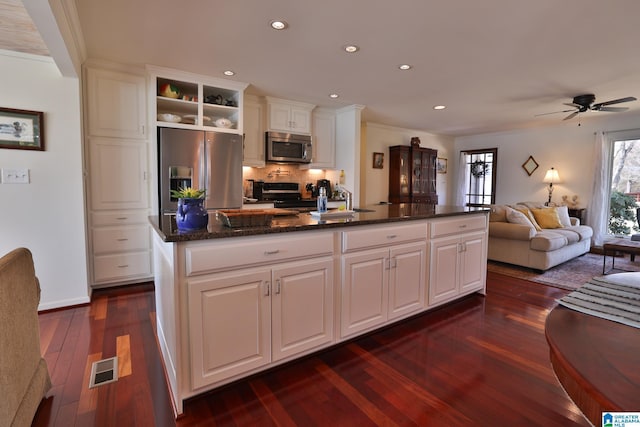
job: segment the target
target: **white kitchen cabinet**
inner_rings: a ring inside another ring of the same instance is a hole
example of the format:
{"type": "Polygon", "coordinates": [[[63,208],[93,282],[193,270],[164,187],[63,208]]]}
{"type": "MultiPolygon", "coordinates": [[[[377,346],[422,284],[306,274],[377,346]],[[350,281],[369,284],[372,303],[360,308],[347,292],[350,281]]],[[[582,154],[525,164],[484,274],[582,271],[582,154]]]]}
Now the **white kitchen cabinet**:
{"type": "Polygon", "coordinates": [[[136,139],[146,139],[148,131],[147,123],[146,92],[146,79],[142,76],[116,71],[92,68],[86,68],[88,109],[89,115],[89,134],[96,136],[136,139]]]}
{"type": "Polygon", "coordinates": [[[299,134],[311,134],[312,112],[315,106],[311,104],[274,98],[270,97],[266,97],[267,103],[267,108],[268,126],[270,131],[276,131],[289,132],[299,134]]]}
{"type": "Polygon", "coordinates": [[[190,279],[187,283],[190,310],[189,326],[192,384],[194,390],[250,371],[262,366],[333,342],[333,260],[329,257],[320,259],[290,263],[275,266],[217,274],[203,278],[190,279]]]}
{"type": "Polygon", "coordinates": [[[425,307],[426,229],[424,222],[402,226],[379,227],[374,231],[366,229],[343,233],[341,312],[341,338],[351,336],[419,311],[425,307]],[[376,249],[363,250],[374,246],[381,246],[376,249]]]}
{"type": "Polygon", "coordinates": [[[334,341],[334,309],[333,258],[323,258],[316,260],[274,267],[273,271],[272,310],[272,352],[273,360],[277,361],[302,352],[330,344],[334,341]]]}
{"type": "Polygon", "coordinates": [[[98,287],[146,281],[152,277],[152,265],[150,231],[148,220],[150,204],[149,193],[149,132],[147,124],[148,115],[146,89],[147,85],[143,70],[130,70],[117,66],[91,63],[84,68],[86,133],[84,139],[87,170],[88,195],[86,200],[89,217],[89,255],[92,286],[98,287]]]}
{"type": "Polygon", "coordinates": [[[300,169],[307,169],[311,168],[318,169],[335,169],[336,161],[335,153],[336,149],[335,145],[336,137],[336,117],[334,111],[325,109],[314,109],[312,116],[312,162],[308,164],[300,165],[300,169]]]}
{"type": "Polygon", "coordinates": [[[244,129],[243,152],[243,166],[260,167],[265,167],[265,150],[264,113],[264,106],[257,97],[250,96],[246,96],[244,103],[244,129]]]}
{"type": "Polygon", "coordinates": [[[269,269],[253,269],[255,270],[237,272],[200,279],[190,280],[187,284],[189,309],[189,334],[191,365],[191,389],[197,389],[267,364],[271,361],[271,314],[270,287],[271,273],[269,269]]]}
{"type": "Polygon", "coordinates": [[[460,296],[484,289],[486,273],[486,247],[487,243],[486,228],[486,217],[482,215],[465,219],[460,218],[435,221],[431,224],[430,256],[429,287],[429,305],[434,306],[451,300],[460,296]]]}
{"type": "Polygon", "coordinates": [[[147,145],[136,141],[112,138],[88,137],[89,148],[90,186],[91,209],[96,210],[133,209],[148,208],[149,204],[148,160],[147,145]]]}

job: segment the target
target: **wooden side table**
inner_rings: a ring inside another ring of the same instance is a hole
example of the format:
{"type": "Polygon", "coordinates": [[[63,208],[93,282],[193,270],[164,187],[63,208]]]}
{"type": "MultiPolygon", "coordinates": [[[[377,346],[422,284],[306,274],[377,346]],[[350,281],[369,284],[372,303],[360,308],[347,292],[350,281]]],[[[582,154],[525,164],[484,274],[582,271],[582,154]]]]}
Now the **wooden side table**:
{"type": "Polygon", "coordinates": [[[586,208],[568,208],[568,212],[570,217],[574,217],[579,219],[581,225],[584,225],[586,220],[586,208]]]}
{"type": "Polygon", "coordinates": [[[609,271],[615,270],[615,256],[617,252],[630,254],[630,260],[635,262],[635,255],[640,255],[640,241],[633,241],[620,238],[607,241],[603,244],[603,275],[605,275],[607,253],[611,253],[612,257],[612,267],[609,271]]]}

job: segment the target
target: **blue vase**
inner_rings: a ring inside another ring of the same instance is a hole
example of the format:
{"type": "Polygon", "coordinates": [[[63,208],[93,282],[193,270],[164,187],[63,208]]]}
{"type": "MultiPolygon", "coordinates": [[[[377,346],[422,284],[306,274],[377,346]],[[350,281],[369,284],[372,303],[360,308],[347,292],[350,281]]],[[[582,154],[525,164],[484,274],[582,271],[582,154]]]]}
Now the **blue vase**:
{"type": "Polygon", "coordinates": [[[178,200],[178,207],[176,215],[176,223],[179,231],[191,231],[205,229],[208,224],[208,213],[204,207],[205,200],[201,198],[200,199],[188,198],[182,198],[178,200]]]}

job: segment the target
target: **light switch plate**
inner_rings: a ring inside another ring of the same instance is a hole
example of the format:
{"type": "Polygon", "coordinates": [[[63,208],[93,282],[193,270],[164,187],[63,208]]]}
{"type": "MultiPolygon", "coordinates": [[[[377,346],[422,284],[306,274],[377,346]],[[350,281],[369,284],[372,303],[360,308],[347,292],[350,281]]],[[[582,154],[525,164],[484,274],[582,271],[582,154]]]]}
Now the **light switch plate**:
{"type": "Polygon", "coordinates": [[[4,168],[2,171],[2,184],[29,184],[29,169],[8,169],[4,168]]]}

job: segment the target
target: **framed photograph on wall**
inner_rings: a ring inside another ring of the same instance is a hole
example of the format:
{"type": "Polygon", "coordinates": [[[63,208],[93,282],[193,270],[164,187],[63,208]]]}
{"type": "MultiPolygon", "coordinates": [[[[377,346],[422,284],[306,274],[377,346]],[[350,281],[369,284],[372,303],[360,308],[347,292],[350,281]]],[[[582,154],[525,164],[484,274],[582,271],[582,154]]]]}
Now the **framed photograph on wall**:
{"type": "Polygon", "coordinates": [[[19,149],[35,150],[44,151],[43,116],[43,112],[6,108],[0,107],[0,148],[19,149]]]}
{"type": "Polygon", "coordinates": [[[447,172],[447,159],[443,158],[437,158],[436,165],[436,167],[437,173],[446,174],[447,172]]]}
{"type": "Polygon", "coordinates": [[[373,152],[373,168],[379,169],[383,169],[384,159],[384,153],[377,152],[373,152]]]}

